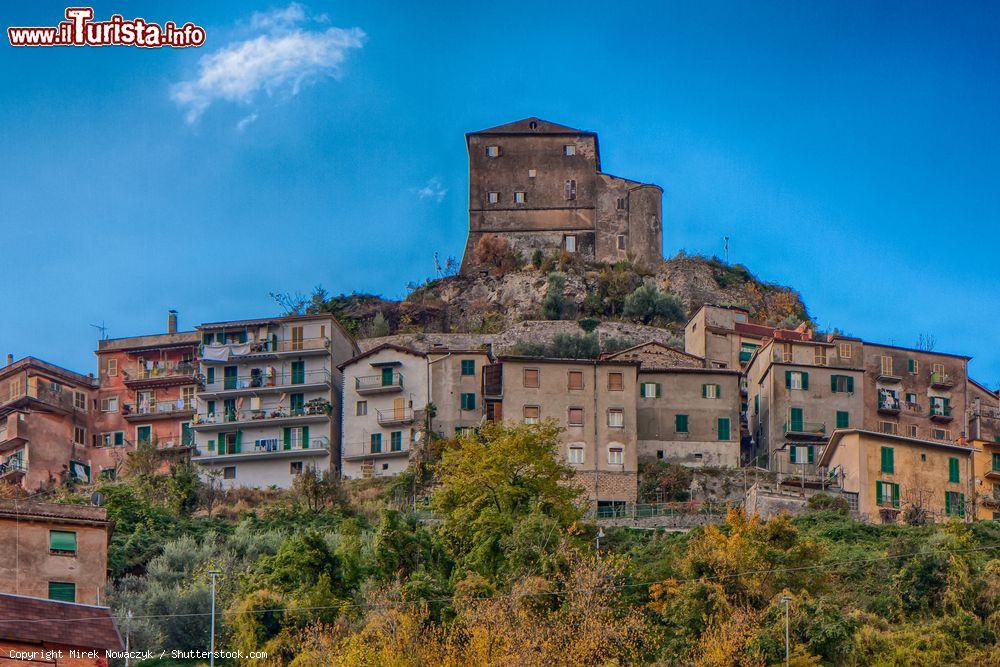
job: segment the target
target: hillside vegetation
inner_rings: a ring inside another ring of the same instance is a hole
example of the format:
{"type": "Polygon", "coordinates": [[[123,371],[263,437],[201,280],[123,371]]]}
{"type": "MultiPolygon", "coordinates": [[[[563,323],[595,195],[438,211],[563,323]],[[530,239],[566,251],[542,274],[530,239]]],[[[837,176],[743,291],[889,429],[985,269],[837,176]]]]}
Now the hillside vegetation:
{"type": "MultiPolygon", "coordinates": [[[[607,528],[596,554],[596,527],[584,518],[570,470],[555,459],[559,427],[548,421],[538,425],[487,425],[479,435],[436,442],[424,464],[395,479],[340,484],[328,477],[304,474],[292,491],[215,491],[199,482],[189,465],[179,465],[168,475],[145,472],[101,485],[115,530],[111,545],[112,588],[109,601],[120,616],[131,610],[131,647],[155,650],[208,646],[209,570],[221,570],[219,642],[225,648],[268,651],[268,665],[723,665],[780,665],[784,657],[784,596],[788,596],[792,665],[991,665],[1000,657],[1000,524],[987,522],[933,526],[867,526],[819,503],[807,516],[761,521],[731,509],[725,523],[679,534],[607,528]]],[[[64,502],[84,502],[91,489],[65,489],[64,502]]]]}

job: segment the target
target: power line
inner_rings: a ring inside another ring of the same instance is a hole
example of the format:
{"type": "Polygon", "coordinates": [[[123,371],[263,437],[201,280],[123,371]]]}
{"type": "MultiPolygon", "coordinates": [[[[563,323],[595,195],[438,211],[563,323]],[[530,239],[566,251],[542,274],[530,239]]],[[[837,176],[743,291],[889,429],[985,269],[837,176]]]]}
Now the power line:
{"type": "MultiPolygon", "coordinates": [[[[562,596],[575,592],[590,592],[639,587],[670,582],[683,583],[687,582],[723,580],[763,574],[829,569],[844,565],[875,562],[933,554],[954,554],[998,550],[1000,543],[992,545],[959,549],[941,549],[830,562],[804,566],[751,570],[727,574],[698,577],[676,578],[606,585],[591,587],[569,588],[558,591],[545,591],[532,594],[534,595],[562,596]]],[[[392,608],[398,605],[391,603],[362,603],[346,600],[342,604],[309,607],[277,608],[247,610],[240,613],[289,613],[341,609],[348,607],[363,609],[392,608]]],[[[0,619],[0,623],[73,622],[92,620],[106,620],[107,616],[96,617],[32,619],[28,620],[0,619]]],[[[211,616],[210,612],[193,612],[181,614],[132,615],[130,620],[211,616]]],[[[424,600],[429,603],[456,601],[454,596],[424,600]]],[[[113,618],[120,619],[125,617],[112,614],[113,618]]],[[[492,598],[482,597],[472,599],[487,600],[492,598]]]]}

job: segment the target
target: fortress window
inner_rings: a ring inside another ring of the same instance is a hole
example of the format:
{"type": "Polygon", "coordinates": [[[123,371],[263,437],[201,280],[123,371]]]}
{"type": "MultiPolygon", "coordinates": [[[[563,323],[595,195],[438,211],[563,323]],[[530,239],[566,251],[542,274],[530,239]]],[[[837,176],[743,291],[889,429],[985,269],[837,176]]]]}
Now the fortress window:
{"type": "Polygon", "coordinates": [[[488,203],[493,204],[498,203],[499,199],[499,192],[488,192],[488,203]]]}
{"type": "Polygon", "coordinates": [[[621,197],[617,198],[617,209],[620,210],[625,210],[626,206],[626,202],[625,198],[621,197]]]}
{"type": "Polygon", "coordinates": [[[565,238],[565,246],[566,252],[572,253],[576,252],[576,235],[567,235],[565,238]]]}
{"type": "Polygon", "coordinates": [[[617,244],[618,250],[626,250],[626,235],[617,235],[617,244]]]}
{"type": "Polygon", "coordinates": [[[528,177],[531,178],[535,178],[536,176],[536,170],[534,169],[529,169],[528,172],[528,177]]]}
{"type": "Polygon", "coordinates": [[[515,203],[520,204],[525,204],[526,192],[514,192],[514,199],[515,203]]]}
{"type": "Polygon", "coordinates": [[[576,149],[575,145],[569,144],[571,145],[564,145],[564,156],[574,156],[576,153],[576,149]]]}
{"type": "Polygon", "coordinates": [[[486,146],[486,156],[490,158],[495,158],[500,156],[500,150],[499,146],[486,146]]]}
{"type": "Polygon", "coordinates": [[[566,200],[576,200],[576,179],[565,180],[565,196],[566,200]]]}

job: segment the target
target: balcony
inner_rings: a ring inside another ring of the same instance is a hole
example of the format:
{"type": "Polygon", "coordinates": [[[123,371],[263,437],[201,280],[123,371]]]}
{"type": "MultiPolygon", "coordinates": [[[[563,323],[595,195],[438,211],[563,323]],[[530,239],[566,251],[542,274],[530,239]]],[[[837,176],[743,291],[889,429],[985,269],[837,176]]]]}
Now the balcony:
{"type": "Polygon", "coordinates": [[[129,422],[188,417],[193,416],[195,408],[192,403],[179,399],[173,401],[158,402],[150,404],[142,404],[138,406],[127,404],[122,404],[122,416],[129,422]]]}
{"type": "Polygon", "coordinates": [[[355,377],[356,390],[358,394],[364,395],[397,392],[402,391],[403,387],[403,376],[400,372],[393,371],[384,373],[377,375],[355,377]]]}
{"type": "Polygon", "coordinates": [[[30,382],[27,389],[15,387],[6,400],[0,399],[0,407],[4,408],[2,414],[8,413],[10,408],[20,403],[27,403],[40,404],[43,409],[47,408],[65,412],[82,412],[86,410],[86,397],[84,401],[84,407],[77,407],[73,390],[54,389],[46,382],[30,382]]]}
{"type": "Polygon", "coordinates": [[[375,449],[368,443],[355,443],[357,444],[347,446],[344,451],[343,456],[343,461],[353,461],[400,457],[409,457],[410,449],[409,443],[402,443],[399,447],[394,449],[391,445],[383,444],[375,449]]]}
{"type": "Polygon", "coordinates": [[[889,414],[895,415],[900,413],[901,405],[899,398],[891,397],[880,397],[878,404],[878,413],[889,414]]]}
{"type": "Polygon", "coordinates": [[[0,462],[0,479],[9,482],[18,482],[26,473],[28,468],[23,456],[23,450],[15,455],[6,458],[0,462]]]}
{"type": "Polygon", "coordinates": [[[260,438],[256,439],[251,443],[244,443],[239,451],[224,452],[195,450],[194,455],[194,460],[203,463],[221,461],[239,461],[274,458],[299,457],[309,455],[323,456],[329,454],[329,439],[324,436],[311,437],[305,442],[299,435],[287,441],[280,437],[260,438]]]}
{"type": "Polygon", "coordinates": [[[793,420],[784,423],[783,430],[786,437],[804,438],[816,440],[822,440],[827,438],[825,422],[812,422],[793,420]]]}
{"type": "Polygon", "coordinates": [[[219,395],[256,395],[283,391],[293,387],[299,390],[330,388],[332,380],[331,372],[326,369],[317,369],[298,372],[284,371],[276,371],[272,369],[252,369],[260,372],[247,375],[225,377],[205,384],[200,396],[219,395]]]}
{"type": "Polygon", "coordinates": [[[144,366],[140,365],[122,369],[122,381],[128,388],[142,388],[188,384],[194,383],[198,367],[193,362],[156,362],[144,366]]]}
{"type": "Polygon", "coordinates": [[[931,372],[930,383],[932,387],[940,389],[949,389],[955,386],[955,382],[949,374],[937,372],[931,372]]]}
{"type": "Polygon", "coordinates": [[[273,357],[289,354],[302,355],[309,354],[328,353],[330,346],[330,339],[325,337],[288,340],[278,340],[274,338],[256,341],[241,343],[211,344],[207,345],[203,344],[199,347],[199,360],[205,363],[226,363],[232,359],[273,357]]]}
{"type": "Polygon", "coordinates": [[[395,408],[387,410],[376,410],[378,424],[382,426],[387,426],[404,425],[412,423],[415,419],[415,411],[411,408],[395,408]]]}
{"type": "Polygon", "coordinates": [[[951,407],[949,406],[933,405],[932,403],[929,415],[933,421],[942,422],[949,422],[953,419],[951,407]]]}
{"type": "Polygon", "coordinates": [[[876,376],[876,379],[881,382],[892,383],[900,383],[902,380],[901,376],[896,375],[892,374],[891,370],[882,369],[876,376]]]}
{"type": "Polygon", "coordinates": [[[291,409],[283,408],[270,408],[224,411],[213,413],[195,413],[191,428],[195,430],[217,430],[230,426],[253,425],[279,425],[329,421],[331,408],[330,403],[324,399],[314,399],[300,408],[291,409]]]}

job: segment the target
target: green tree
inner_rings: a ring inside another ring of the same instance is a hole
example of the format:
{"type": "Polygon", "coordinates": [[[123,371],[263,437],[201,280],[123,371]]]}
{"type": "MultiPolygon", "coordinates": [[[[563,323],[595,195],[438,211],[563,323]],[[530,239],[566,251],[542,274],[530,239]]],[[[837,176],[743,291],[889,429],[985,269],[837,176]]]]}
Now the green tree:
{"type": "Polygon", "coordinates": [[[565,277],[558,273],[552,272],[548,278],[548,284],[545,296],[542,303],[542,313],[545,320],[562,320],[567,310],[567,303],[564,294],[566,282],[565,277]]]}
{"type": "Polygon", "coordinates": [[[504,539],[514,534],[515,528],[525,515],[537,512],[554,519],[559,527],[569,526],[581,516],[577,502],[582,489],[570,483],[575,472],[558,460],[558,440],[561,430],[554,420],[546,420],[540,424],[486,423],[478,433],[456,438],[444,451],[437,467],[440,485],[432,500],[432,507],[443,519],[438,532],[451,556],[464,568],[494,578],[502,568],[507,555],[502,547],[504,539]]]}
{"type": "Polygon", "coordinates": [[[636,318],[647,324],[657,321],[668,323],[677,322],[684,319],[684,311],[683,304],[677,295],[662,293],[654,285],[646,283],[637,288],[625,299],[622,312],[624,316],[636,318]]]}

